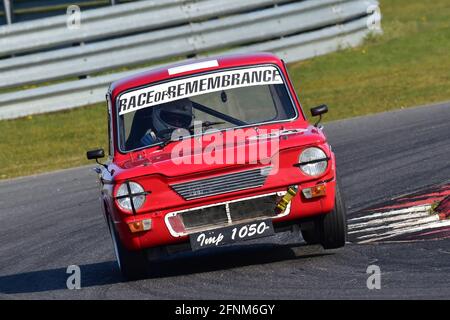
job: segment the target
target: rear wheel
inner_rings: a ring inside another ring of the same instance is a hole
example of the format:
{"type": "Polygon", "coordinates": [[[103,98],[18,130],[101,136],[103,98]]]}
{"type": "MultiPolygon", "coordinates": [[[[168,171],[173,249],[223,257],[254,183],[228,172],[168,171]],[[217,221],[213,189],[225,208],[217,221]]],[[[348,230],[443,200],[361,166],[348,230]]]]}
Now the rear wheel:
{"type": "Polygon", "coordinates": [[[143,251],[133,251],[126,249],[120,241],[118,234],[112,222],[110,217],[108,217],[108,222],[111,236],[118,265],[121,272],[123,276],[126,280],[134,280],[143,278],[148,275],[148,261],[143,251]]]}

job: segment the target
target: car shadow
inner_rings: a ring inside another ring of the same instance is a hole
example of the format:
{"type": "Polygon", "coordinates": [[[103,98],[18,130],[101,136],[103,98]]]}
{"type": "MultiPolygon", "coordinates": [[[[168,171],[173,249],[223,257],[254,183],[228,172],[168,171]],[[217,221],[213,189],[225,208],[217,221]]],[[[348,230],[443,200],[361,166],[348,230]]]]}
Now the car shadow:
{"type": "Polygon", "coordinates": [[[218,271],[255,265],[267,264],[290,260],[298,260],[329,255],[333,253],[327,252],[317,246],[308,246],[304,243],[297,243],[295,244],[258,244],[241,246],[241,245],[217,248],[207,249],[195,252],[181,253],[152,263],[149,272],[149,278],[163,278],[218,271]]]}
{"type": "MultiPolygon", "coordinates": [[[[304,243],[286,245],[268,244],[243,245],[203,250],[197,252],[179,253],[167,258],[151,263],[148,279],[162,278],[217,271],[254,265],[272,263],[296,259],[304,259],[332,254],[317,248],[306,247],[304,243]]],[[[32,293],[67,289],[66,282],[70,274],[66,273],[67,267],[27,272],[3,276],[0,276],[0,293],[9,294],[32,293]]],[[[81,275],[81,288],[116,284],[124,281],[115,261],[106,261],[97,263],[80,265],[81,275]]]]}
{"type": "MultiPolygon", "coordinates": [[[[0,293],[5,294],[10,294],[31,293],[67,289],[66,281],[71,274],[66,273],[67,267],[59,268],[27,272],[8,275],[4,276],[0,276],[0,293]]],[[[118,283],[122,281],[121,276],[115,261],[107,261],[98,263],[80,265],[81,275],[81,287],[88,287],[118,283]]]]}

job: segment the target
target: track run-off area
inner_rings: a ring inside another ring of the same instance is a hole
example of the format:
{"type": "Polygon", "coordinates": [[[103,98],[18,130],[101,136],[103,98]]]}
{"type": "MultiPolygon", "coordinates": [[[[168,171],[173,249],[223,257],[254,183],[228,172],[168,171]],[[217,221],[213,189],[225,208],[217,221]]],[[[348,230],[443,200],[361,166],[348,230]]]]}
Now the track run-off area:
{"type": "Polygon", "coordinates": [[[450,294],[450,222],[430,213],[432,203],[446,196],[450,182],[450,102],[325,123],[325,130],[337,157],[337,166],[347,204],[350,242],[343,249],[326,251],[317,246],[306,246],[299,236],[288,232],[246,244],[182,254],[156,264],[149,279],[124,283],[114,260],[112,244],[100,210],[96,175],[90,166],[0,182],[0,299],[56,298],[65,299],[245,299],[408,298],[448,298],[450,294]],[[66,285],[67,275],[66,270],[69,265],[78,265],[81,269],[81,290],[68,290],[66,285]],[[381,289],[369,290],[366,285],[368,265],[377,265],[381,271],[381,289]]]}

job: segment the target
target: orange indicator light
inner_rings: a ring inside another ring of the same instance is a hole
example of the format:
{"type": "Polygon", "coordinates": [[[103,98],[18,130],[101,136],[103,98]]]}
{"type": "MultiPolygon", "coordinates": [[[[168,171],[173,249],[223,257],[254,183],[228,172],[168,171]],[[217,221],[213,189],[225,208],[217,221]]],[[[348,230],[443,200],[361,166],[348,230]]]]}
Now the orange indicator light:
{"type": "Polygon", "coordinates": [[[324,184],[319,184],[321,185],[317,185],[310,188],[306,188],[302,190],[302,192],[305,197],[305,198],[310,199],[318,197],[325,196],[326,194],[326,185],[324,184]]]}
{"type": "Polygon", "coordinates": [[[128,225],[131,232],[134,233],[151,230],[152,224],[152,220],[150,219],[144,219],[146,220],[130,222],[129,221],[128,225]]]}

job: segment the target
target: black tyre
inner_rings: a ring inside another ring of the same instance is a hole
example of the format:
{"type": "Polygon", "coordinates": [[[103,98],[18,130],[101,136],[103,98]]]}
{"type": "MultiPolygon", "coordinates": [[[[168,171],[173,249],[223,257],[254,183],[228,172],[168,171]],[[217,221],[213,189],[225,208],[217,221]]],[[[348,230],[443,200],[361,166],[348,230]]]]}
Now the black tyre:
{"type": "Polygon", "coordinates": [[[347,238],[347,230],[346,207],[343,199],[340,193],[338,185],[336,183],[336,188],[335,205],[334,209],[329,213],[323,216],[316,222],[320,237],[320,243],[324,249],[333,249],[342,247],[345,245],[347,238]]]}
{"type": "Polygon", "coordinates": [[[123,276],[126,280],[135,280],[145,278],[148,274],[148,261],[143,251],[131,251],[125,248],[120,241],[119,237],[110,218],[108,218],[108,222],[111,236],[118,265],[121,272],[123,276]]]}
{"type": "Polygon", "coordinates": [[[308,245],[314,245],[320,243],[320,240],[318,232],[316,226],[316,222],[312,222],[307,225],[301,224],[300,227],[301,233],[304,240],[308,245]]]}

